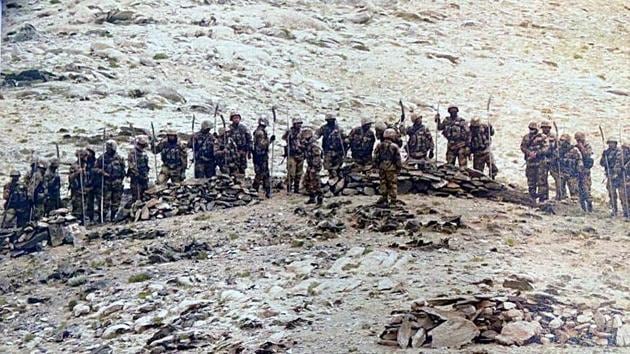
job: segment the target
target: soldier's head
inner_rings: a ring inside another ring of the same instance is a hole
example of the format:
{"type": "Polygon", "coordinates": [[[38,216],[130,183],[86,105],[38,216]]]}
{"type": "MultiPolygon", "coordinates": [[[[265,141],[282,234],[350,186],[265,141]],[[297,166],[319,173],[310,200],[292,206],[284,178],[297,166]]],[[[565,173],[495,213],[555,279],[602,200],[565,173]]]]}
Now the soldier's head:
{"type": "Polygon", "coordinates": [[[574,135],[574,139],[578,142],[584,142],[585,140],[585,133],[581,132],[576,132],[574,135]]]}
{"type": "Polygon", "coordinates": [[[614,149],[617,147],[618,143],[617,139],[613,138],[614,137],[609,137],[607,140],[607,144],[609,148],[614,149]]]}
{"type": "Polygon", "coordinates": [[[421,124],[423,119],[422,115],[416,113],[412,113],[410,119],[411,117],[411,121],[415,124],[421,124]]]}
{"type": "Polygon", "coordinates": [[[177,142],[178,136],[177,137],[177,132],[173,129],[170,129],[166,130],[165,134],[169,143],[173,143],[177,142]]]}
{"type": "Polygon", "coordinates": [[[479,118],[472,118],[470,122],[470,128],[474,130],[479,129],[481,125],[481,122],[479,118]]]}
{"type": "Polygon", "coordinates": [[[334,125],[336,121],[336,116],[331,113],[327,113],[329,114],[326,114],[325,120],[328,125],[334,125]]]}
{"type": "Polygon", "coordinates": [[[17,182],[19,179],[21,175],[19,171],[17,170],[11,170],[10,173],[10,175],[12,182],[17,182]]]}
{"type": "Polygon", "coordinates": [[[211,122],[208,120],[203,120],[201,124],[201,132],[205,134],[209,133],[213,126],[211,122]]]}
{"type": "Polygon", "coordinates": [[[373,124],[373,120],[367,117],[362,117],[361,119],[361,123],[360,123],[362,127],[368,127],[372,125],[373,124]]]}
{"type": "Polygon", "coordinates": [[[52,158],[50,161],[49,168],[50,170],[55,171],[60,165],[60,160],[57,158],[52,158]]]}
{"type": "Polygon", "coordinates": [[[314,139],[314,133],[312,129],[308,128],[304,129],[303,129],[301,133],[303,139],[308,143],[312,142],[314,139]]]}
{"type": "Polygon", "coordinates": [[[375,130],[379,132],[384,132],[387,128],[387,124],[383,121],[377,121],[375,125],[375,130]]]}
{"type": "Polygon", "coordinates": [[[540,127],[544,134],[548,135],[550,133],[552,126],[551,122],[547,120],[545,120],[540,123],[540,127]]]}
{"type": "Polygon", "coordinates": [[[234,126],[239,124],[241,120],[241,116],[238,112],[234,111],[230,113],[230,120],[234,126]]]}
{"type": "Polygon", "coordinates": [[[571,145],[571,136],[568,134],[562,134],[559,139],[559,144],[562,146],[567,146],[571,145]]]}
{"type": "Polygon", "coordinates": [[[105,144],[106,153],[110,154],[111,155],[115,154],[117,150],[117,144],[114,140],[110,139],[105,144]]]}
{"type": "Polygon", "coordinates": [[[42,159],[39,159],[37,162],[37,166],[36,164],[37,169],[43,172],[47,169],[48,165],[46,161],[42,159]]]}
{"type": "Polygon", "coordinates": [[[145,149],[148,145],[148,139],[146,135],[140,135],[135,138],[135,146],[140,150],[141,150],[145,149]]]}
{"type": "Polygon", "coordinates": [[[530,134],[536,134],[538,131],[539,127],[537,122],[533,121],[531,122],[530,122],[528,126],[530,134]]]}
{"type": "Polygon", "coordinates": [[[268,119],[263,117],[261,117],[258,122],[259,126],[262,126],[263,128],[268,126],[268,119]]]}
{"type": "Polygon", "coordinates": [[[396,134],[397,135],[395,130],[391,128],[389,128],[384,131],[383,138],[384,140],[388,140],[393,142],[396,138],[396,134]]]}
{"type": "Polygon", "coordinates": [[[297,117],[292,120],[292,124],[294,128],[300,128],[302,126],[303,122],[303,120],[301,118],[297,117]]]}
{"type": "Polygon", "coordinates": [[[83,148],[85,149],[80,149],[76,151],[75,155],[76,155],[79,161],[83,162],[87,162],[90,154],[87,148],[83,148]]]}
{"type": "Polygon", "coordinates": [[[457,106],[452,105],[448,107],[447,111],[449,114],[451,118],[453,118],[457,117],[459,110],[457,106]]]}

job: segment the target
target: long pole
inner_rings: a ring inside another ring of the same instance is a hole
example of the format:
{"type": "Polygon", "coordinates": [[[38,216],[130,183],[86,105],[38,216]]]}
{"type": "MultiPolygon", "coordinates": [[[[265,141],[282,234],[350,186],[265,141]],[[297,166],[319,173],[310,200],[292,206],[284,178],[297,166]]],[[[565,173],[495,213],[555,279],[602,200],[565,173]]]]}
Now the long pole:
{"type": "Polygon", "coordinates": [[[103,131],[103,148],[101,172],[101,188],[100,209],[100,217],[101,223],[104,223],[104,186],[105,164],[105,155],[106,151],[105,144],[106,133],[106,129],[104,126],[103,131]]]}
{"type": "Polygon", "coordinates": [[[486,108],[487,118],[489,146],[489,162],[490,164],[489,169],[489,173],[492,180],[496,179],[495,178],[494,170],[493,168],[494,164],[494,160],[492,150],[492,128],[490,120],[490,107],[492,98],[491,94],[488,99],[486,108]]]}
{"type": "Polygon", "coordinates": [[[612,176],[612,172],[610,168],[609,159],[608,161],[608,156],[606,153],[606,143],[604,133],[602,128],[600,124],[599,129],[602,140],[603,146],[603,153],[606,166],[606,174],[607,185],[609,193],[609,203],[612,212],[615,212],[614,207],[614,202],[612,199],[613,194],[612,192],[612,188],[613,188],[611,176],[612,176]]]}
{"type": "Polygon", "coordinates": [[[625,203],[626,208],[624,209],[626,219],[630,218],[630,205],[627,204],[629,199],[627,189],[626,165],[625,156],[625,149],[623,145],[622,137],[622,129],[620,124],[618,130],[619,138],[619,143],[622,143],[621,150],[621,170],[623,187],[624,193],[624,197],[621,203],[625,203]]]}
{"type": "Polygon", "coordinates": [[[558,179],[556,187],[556,199],[559,200],[564,197],[565,189],[563,185],[561,172],[560,167],[560,155],[559,148],[560,150],[559,141],[560,137],[559,132],[557,125],[554,120],[553,125],[556,135],[555,149],[556,151],[556,164],[558,176],[558,179]]]}
{"type": "Polygon", "coordinates": [[[83,173],[83,163],[80,157],[79,164],[79,168],[80,168],[79,172],[80,184],[81,193],[82,213],[82,221],[84,226],[86,225],[85,214],[85,196],[84,192],[83,173]]]}
{"type": "MultiPolygon", "coordinates": [[[[439,128],[439,124],[440,123],[436,122],[435,142],[435,161],[437,165],[438,159],[438,150],[439,128]]],[[[437,105],[437,109],[436,110],[439,117],[440,108],[440,104],[438,101],[437,105]]]]}
{"type": "MultiPolygon", "coordinates": [[[[271,157],[270,166],[271,164],[270,170],[271,172],[269,177],[270,179],[273,177],[274,167],[275,144],[275,132],[277,116],[276,113],[276,108],[274,105],[272,108],[273,123],[272,121],[272,136],[274,137],[274,141],[272,143],[271,157]]],[[[271,197],[273,188],[271,186],[271,182],[270,180],[269,194],[271,197]]]]}
{"type": "Polygon", "coordinates": [[[290,174],[289,167],[289,162],[291,155],[291,128],[289,119],[289,115],[287,113],[287,153],[286,160],[287,182],[287,194],[291,194],[291,183],[295,183],[294,181],[290,180],[289,175],[290,174]]]}
{"type": "Polygon", "coordinates": [[[191,132],[192,150],[192,161],[194,164],[195,160],[195,152],[196,154],[195,143],[195,120],[196,118],[194,114],[193,113],[191,132]]]}
{"type": "MultiPolygon", "coordinates": [[[[157,161],[156,152],[152,150],[153,154],[154,166],[155,171],[156,185],[158,182],[158,178],[157,161]]],[[[151,125],[153,140],[153,147],[157,143],[156,138],[154,126],[152,121],[151,123],[151,125]]]]}

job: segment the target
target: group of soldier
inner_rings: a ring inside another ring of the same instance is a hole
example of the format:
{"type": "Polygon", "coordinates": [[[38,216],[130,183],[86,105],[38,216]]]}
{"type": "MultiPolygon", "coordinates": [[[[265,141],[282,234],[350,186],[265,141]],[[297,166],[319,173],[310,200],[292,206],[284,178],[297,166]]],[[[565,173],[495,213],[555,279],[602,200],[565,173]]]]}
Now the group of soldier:
{"type": "MultiPolygon", "coordinates": [[[[548,178],[550,174],[555,182],[555,199],[560,200],[570,197],[578,200],[582,209],[587,212],[593,212],[591,189],[592,184],[591,171],[594,165],[593,149],[586,139],[586,135],[582,132],[575,133],[573,138],[568,134],[563,134],[558,137],[552,131],[552,123],[548,121],[536,122],[529,122],[529,133],[524,136],[520,147],[526,162],[526,175],[530,197],[539,202],[546,202],[549,198],[549,187],[548,178]]],[[[599,164],[604,168],[612,217],[618,214],[618,200],[620,198],[624,217],[628,219],[629,215],[630,194],[626,193],[630,186],[630,181],[627,177],[630,173],[630,145],[624,144],[619,148],[619,142],[614,138],[610,137],[607,141],[608,148],[603,151],[599,164]]]]}
{"type": "MultiPolygon", "coordinates": [[[[121,205],[125,177],[129,177],[131,201],[142,200],[149,186],[150,162],[147,150],[160,155],[161,167],[156,176],[156,184],[183,182],[188,166],[188,149],[192,150],[195,178],[212,178],[219,171],[240,180],[244,179],[249,159],[253,162],[255,175],[252,186],[258,192],[261,186],[266,197],[271,197],[270,148],[277,137],[267,132],[269,121],[261,117],[252,135],[242,123],[240,113],[230,112],[230,126],[213,131],[213,123],[203,120],[200,129],[185,142],[180,141],[176,130],[167,130],[162,140],[144,135],[135,136],[126,160],[119,154],[115,140],[108,140],[101,155],[97,157],[93,149],[86,148],[76,151],[76,162],[71,166],[68,177],[72,214],[84,223],[113,221],[121,205]]],[[[331,181],[342,179],[341,170],[349,151],[353,165],[364,170],[378,169],[381,181],[379,204],[389,205],[397,203],[397,176],[403,165],[401,150],[406,153],[406,162],[418,165],[430,162],[436,156],[433,135],[419,114],[411,113],[412,126],[404,127],[404,112],[398,125],[363,118],[360,125],[346,134],[337,123],[335,114],[326,114],[325,124],[317,128],[305,128],[301,119],[296,117],[283,135],[287,171],[286,182],[287,192],[300,193],[302,187],[308,195],[307,204],[321,204],[323,200],[320,173],[325,168],[331,181]]],[[[564,134],[556,141],[549,122],[529,124],[530,133],[523,138],[521,149],[525,155],[529,193],[533,199],[543,202],[549,198],[548,174],[556,181],[556,199],[567,198],[566,188],[572,197],[577,196],[583,209],[592,212],[590,169],[593,165],[592,150],[582,133],[576,133],[576,145],[572,145],[570,136],[564,134]]],[[[59,161],[56,157],[48,162],[41,160],[33,161],[29,172],[21,181],[19,171],[11,171],[11,180],[4,188],[5,211],[1,227],[22,226],[63,206],[60,191],[59,161]]],[[[498,172],[491,149],[494,128],[474,117],[469,123],[458,115],[459,109],[450,105],[447,116],[443,121],[438,112],[435,116],[436,129],[447,139],[446,163],[466,168],[471,157],[473,168],[483,172],[487,167],[489,176],[494,178],[498,172]]],[[[608,139],[609,148],[603,153],[601,164],[605,167],[613,213],[617,212],[617,197],[621,197],[624,215],[628,216],[628,197],[625,177],[629,164],[622,159],[628,155],[628,147],[618,148],[615,139],[608,139]]]]}

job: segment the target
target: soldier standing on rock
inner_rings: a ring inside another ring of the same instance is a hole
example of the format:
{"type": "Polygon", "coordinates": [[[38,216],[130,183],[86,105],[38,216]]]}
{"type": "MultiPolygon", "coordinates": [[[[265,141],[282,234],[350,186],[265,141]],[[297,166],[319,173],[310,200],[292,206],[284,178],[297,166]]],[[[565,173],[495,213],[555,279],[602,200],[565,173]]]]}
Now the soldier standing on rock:
{"type": "Polygon", "coordinates": [[[374,165],[378,168],[380,179],[380,190],[381,196],[378,200],[376,204],[395,205],[397,200],[397,180],[398,174],[402,167],[402,161],[399,148],[394,142],[396,135],[396,131],[392,129],[387,129],[384,133],[384,139],[376,148],[374,152],[374,165]]]}
{"type": "Polygon", "coordinates": [[[193,135],[188,142],[188,148],[195,149],[193,150],[194,166],[194,178],[210,178],[216,175],[216,170],[215,147],[216,143],[214,135],[211,133],[212,125],[210,121],[206,120],[201,123],[201,130],[193,135]]]}
{"type": "Polygon", "coordinates": [[[611,211],[611,216],[616,216],[618,211],[618,204],[617,200],[620,195],[618,192],[623,182],[615,179],[615,175],[614,173],[616,164],[621,162],[616,160],[617,155],[620,150],[617,145],[618,143],[616,139],[611,137],[607,141],[608,148],[602,152],[602,156],[600,160],[600,164],[604,169],[606,180],[606,187],[608,192],[611,211]]]}
{"type": "Polygon", "coordinates": [[[326,124],[320,127],[315,133],[315,140],[322,138],[322,148],[324,156],[323,166],[328,172],[329,178],[339,178],[339,171],[342,167],[345,156],[345,151],[343,131],[341,129],[336,123],[336,117],[332,114],[327,114],[325,120],[326,120],[326,124]]]}
{"type": "Polygon", "coordinates": [[[582,175],[583,185],[583,198],[585,198],[584,202],[587,212],[593,212],[592,201],[591,187],[592,189],[591,169],[594,164],[593,154],[593,150],[591,146],[585,139],[585,134],[582,132],[576,132],[574,136],[576,142],[576,146],[579,150],[581,154],[584,167],[582,175]]]}
{"type": "Polygon", "coordinates": [[[257,191],[262,183],[266,198],[271,198],[271,187],[269,165],[269,145],[275,141],[275,136],[268,137],[266,130],[265,130],[268,125],[268,120],[265,118],[260,118],[258,126],[253,134],[253,161],[255,173],[255,176],[252,187],[257,191]]]}
{"type": "Polygon", "coordinates": [[[1,228],[24,227],[29,222],[29,205],[27,189],[25,185],[20,180],[20,171],[14,170],[10,172],[11,180],[5,185],[3,190],[4,208],[4,212],[1,228]]]}
{"type": "Polygon", "coordinates": [[[128,166],[127,175],[130,179],[130,185],[132,200],[133,203],[138,200],[142,200],[144,194],[148,187],[150,166],[149,165],[149,158],[145,150],[149,144],[146,136],[140,135],[135,138],[133,149],[128,153],[127,160],[128,166]]]}
{"type": "Polygon", "coordinates": [[[102,196],[103,204],[103,210],[102,215],[105,220],[100,220],[103,222],[108,219],[109,214],[109,221],[113,221],[120,206],[123,192],[123,183],[125,175],[125,163],[124,158],[117,153],[117,143],[113,140],[108,140],[105,144],[105,152],[96,161],[94,170],[96,175],[96,182],[98,186],[95,190],[96,194],[96,200],[99,207],[99,217],[100,215],[100,202],[102,196]],[[100,185],[101,182],[105,182],[103,186],[100,185]],[[103,196],[100,195],[102,189],[103,196]]]}
{"type": "Polygon", "coordinates": [[[574,145],[572,145],[571,136],[568,134],[561,134],[559,141],[559,152],[560,170],[562,183],[567,185],[569,192],[573,198],[577,195],[580,206],[584,211],[588,211],[588,208],[583,177],[584,173],[584,165],[582,156],[579,149],[574,145]]]}
{"type": "Polygon", "coordinates": [[[304,129],[302,137],[304,140],[304,150],[307,166],[303,184],[309,196],[309,198],[306,204],[311,204],[316,203],[320,206],[323,202],[323,197],[321,189],[321,182],[319,174],[322,168],[322,151],[316,143],[317,139],[311,129],[304,129]]]}
{"type": "Polygon", "coordinates": [[[491,136],[494,136],[494,130],[491,124],[482,124],[479,118],[472,118],[470,125],[470,133],[471,135],[470,150],[473,156],[473,169],[483,172],[486,166],[489,168],[489,175],[493,180],[498,171],[491,150],[491,136]]]}
{"type": "Polygon", "coordinates": [[[464,168],[467,167],[468,159],[470,152],[469,148],[470,142],[470,133],[468,125],[465,120],[458,116],[458,107],[454,106],[450,106],[448,109],[449,116],[441,123],[439,113],[436,114],[435,119],[439,130],[448,141],[447,148],[446,159],[448,164],[455,165],[455,161],[457,160],[460,167],[464,168]]]}
{"type": "Polygon", "coordinates": [[[48,165],[43,159],[39,159],[36,164],[36,169],[29,179],[27,187],[31,210],[30,221],[39,219],[45,215],[45,207],[44,205],[46,197],[46,189],[45,176],[48,165]]]}
{"type": "Polygon", "coordinates": [[[61,194],[60,190],[61,186],[61,181],[60,176],[58,170],[60,163],[59,158],[52,158],[49,165],[44,177],[46,189],[46,193],[44,205],[45,210],[45,214],[48,215],[53,211],[62,208],[61,194]]]}
{"type": "Polygon", "coordinates": [[[93,220],[94,214],[94,200],[93,187],[94,173],[93,169],[94,165],[90,151],[87,149],[81,149],[76,152],[77,162],[71,166],[68,177],[69,187],[71,193],[72,215],[83,222],[85,215],[85,221],[93,220]]]}
{"type": "Polygon", "coordinates": [[[287,159],[287,179],[286,183],[287,187],[287,192],[290,192],[292,187],[294,193],[299,193],[299,188],[304,166],[304,154],[301,133],[302,120],[299,118],[295,118],[292,123],[292,127],[284,133],[282,139],[286,141],[285,152],[285,156],[287,159]]]}
{"type": "Polygon", "coordinates": [[[630,218],[630,178],[629,180],[630,172],[630,144],[626,143],[623,143],[622,148],[617,151],[615,159],[616,161],[614,169],[614,180],[618,181],[617,183],[622,203],[623,213],[626,219],[630,218]]]}
{"type": "Polygon", "coordinates": [[[238,174],[238,153],[236,145],[229,134],[223,127],[218,130],[217,143],[217,149],[215,154],[221,173],[229,175],[236,178],[238,174]]]}
{"type": "Polygon", "coordinates": [[[348,137],[352,158],[355,163],[364,167],[370,165],[372,162],[372,154],[376,139],[375,134],[371,127],[373,123],[370,119],[362,118],[361,121],[361,126],[352,129],[348,137]]]}
{"type": "Polygon", "coordinates": [[[406,133],[409,137],[406,148],[410,158],[415,160],[426,161],[434,157],[434,143],[432,135],[429,129],[423,124],[421,115],[413,113],[411,114],[411,118],[413,125],[407,129],[406,133]]]}
{"type": "Polygon", "coordinates": [[[247,165],[247,159],[251,158],[252,152],[252,140],[251,135],[246,127],[242,124],[240,124],[241,120],[241,115],[233,111],[230,115],[231,126],[228,134],[232,139],[236,146],[237,154],[236,166],[237,168],[237,178],[242,180],[245,176],[247,165]]]}
{"type": "Polygon", "coordinates": [[[164,184],[170,181],[174,183],[181,183],[185,178],[185,172],[187,168],[188,161],[186,146],[180,143],[178,139],[177,132],[172,129],[166,130],[166,138],[162,140],[151,148],[154,154],[160,153],[162,164],[162,166],[158,177],[157,184],[164,184]]]}
{"type": "Polygon", "coordinates": [[[550,121],[546,120],[541,122],[540,126],[543,134],[547,137],[548,148],[547,153],[542,163],[544,179],[548,181],[548,175],[550,174],[554,180],[556,193],[555,200],[561,200],[566,198],[567,193],[566,189],[563,190],[561,186],[562,184],[560,180],[558,156],[558,145],[557,138],[554,133],[551,132],[552,125],[550,121]]]}
{"type": "Polygon", "coordinates": [[[537,122],[530,122],[528,126],[530,132],[522,138],[520,148],[524,155],[526,163],[526,174],[529,194],[534,201],[539,200],[544,203],[548,198],[548,184],[545,172],[544,160],[548,153],[548,141],[546,136],[539,132],[537,122]]]}

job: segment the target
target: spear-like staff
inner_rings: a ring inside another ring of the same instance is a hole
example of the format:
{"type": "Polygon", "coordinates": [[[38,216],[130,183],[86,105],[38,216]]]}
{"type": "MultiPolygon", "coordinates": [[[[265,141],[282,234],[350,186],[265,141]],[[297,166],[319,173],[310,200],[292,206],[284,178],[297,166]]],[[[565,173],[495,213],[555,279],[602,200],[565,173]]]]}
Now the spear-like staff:
{"type": "MultiPolygon", "coordinates": [[[[274,137],[274,141],[272,142],[271,159],[270,163],[271,165],[270,169],[271,173],[270,174],[270,179],[273,177],[274,168],[274,164],[275,142],[275,130],[277,117],[276,112],[276,107],[272,105],[272,114],[273,118],[272,129],[272,137],[274,137]]],[[[271,186],[271,181],[270,181],[269,194],[271,197],[273,188],[271,186]]]]}
{"type": "Polygon", "coordinates": [[[603,152],[604,159],[606,166],[606,177],[607,185],[609,193],[609,202],[611,209],[611,211],[615,212],[614,207],[614,202],[612,199],[612,187],[613,189],[612,183],[612,179],[610,178],[612,174],[610,167],[608,156],[606,153],[606,145],[605,136],[602,128],[599,124],[599,128],[602,141],[603,145],[604,153],[603,152]]]}
{"type": "MultiPolygon", "coordinates": [[[[439,127],[438,129],[439,123],[436,122],[435,142],[435,161],[437,165],[438,159],[438,147],[439,131],[439,127]]],[[[438,101],[436,111],[439,117],[440,108],[440,104],[438,101]]]]}
{"type": "Polygon", "coordinates": [[[102,149],[103,153],[102,154],[101,175],[101,185],[100,206],[100,217],[101,223],[104,223],[104,189],[105,167],[105,154],[106,150],[105,145],[106,133],[106,129],[104,126],[103,131],[103,144],[102,149]]]}
{"type": "Polygon", "coordinates": [[[488,130],[487,128],[489,143],[489,165],[490,163],[489,169],[489,173],[492,180],[496,179],[495,178],[495,174],[493,169],[494,163],[494,159],[492,151],[492,129],[490,119],[490,107],[492,98],[491,94],[488,99],[486,109],[488,130]]]}
{"type": "Polygon", "coordinates": [[[158,178],[157,161],[157,157],[155,151],[155,145],[157,141],[154,127],[153,122],[151,122],[152,136],[153,137],[152,142],[152,148],[154,164],[156,182],[157,184],[158,178]]]}

